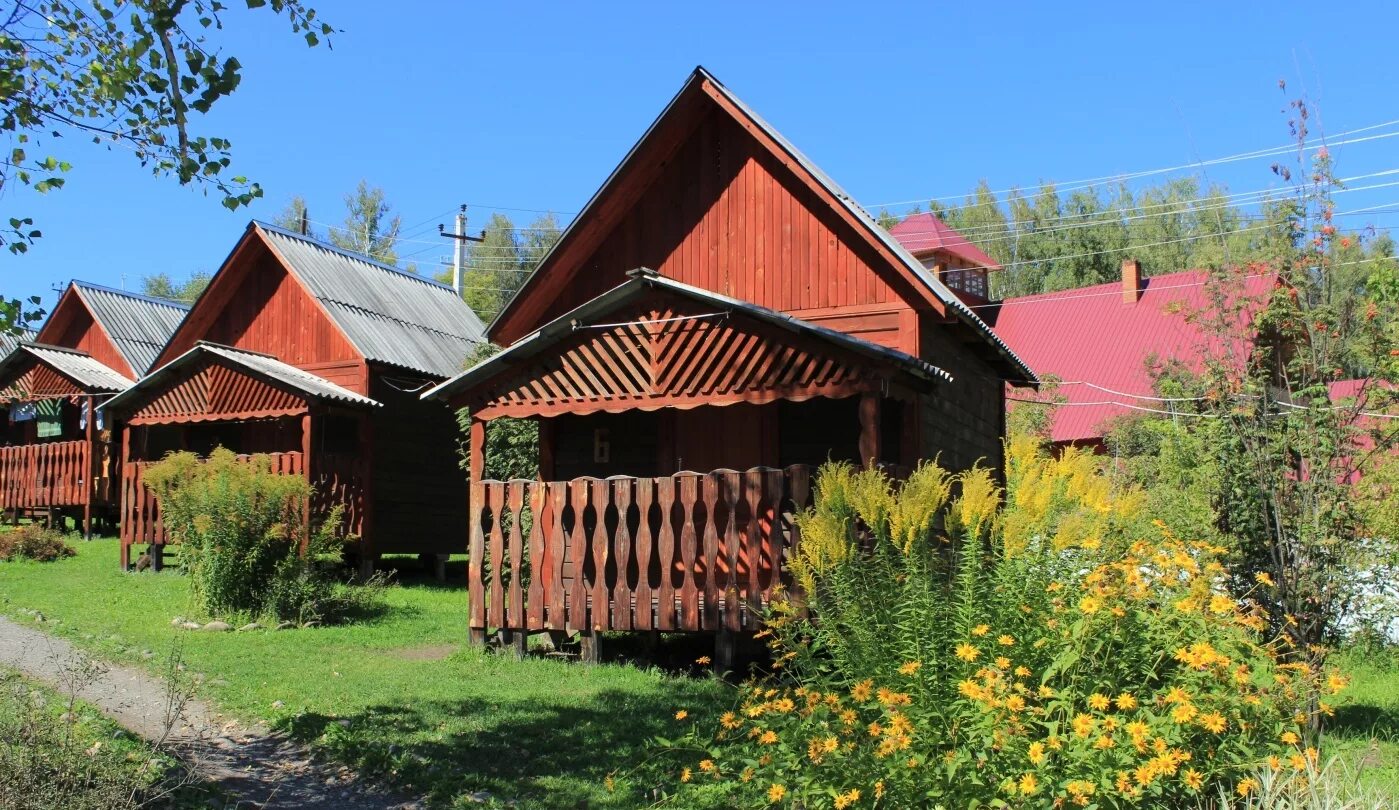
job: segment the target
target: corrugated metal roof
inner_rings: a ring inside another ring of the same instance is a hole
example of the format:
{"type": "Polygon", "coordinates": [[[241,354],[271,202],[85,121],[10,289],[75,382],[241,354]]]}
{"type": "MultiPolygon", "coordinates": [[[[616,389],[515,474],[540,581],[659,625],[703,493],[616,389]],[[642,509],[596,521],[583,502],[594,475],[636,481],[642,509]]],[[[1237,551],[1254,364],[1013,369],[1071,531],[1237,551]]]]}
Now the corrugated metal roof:
{"type": "MultiPolygon", "coordinates": [[[[698,81],[708,81],[731,103],[748,117],[752,123],[768,136],[865,227],[868,234],[890,251],[949,309],[990,343],[999,355],[1026,378],[1033,378],[1033,372],[951,289],[933,275],[902,245],[883,228],[870,213],[857,203],[825,172],[702,66],[697,66],[681,89],[632,148],[617,167],[564,231],[541,262],[541,266],[546,265],[552,251],[567,243],[571,232],[590,220],[593,207],[622,173],[642,145],[691,86],[698,81]]],[[[508,304],[496,318],[498,323],[512,305],[508,304]]],[[[526,281],[526,287],[537,278],[537,272],[526,281]]]]}
{"type": "Polygon", "coordinates": [[[14,365],[20,362],[27,356],[31,356],[72,380],[78,385],[92,393],[113,393],[128,390],[134,382],[82,351],[42,344],[21,343],[0,361],[0,378],[14,365]]]}
{"type": "Polygon", "coordinates": [[[915,254],[927,251],[944,251],[977,267],[989,270],[999,270],[1000,266],[987,254],[961,234],[929,211],[909,216],[890,229],[889,233],[911,252],[915,254]]]}
{"type": "Polygon", "coordinates": [[[104,407],[116,412],[126,409],[141,392],[159,389],[170,376],[180,368],[205,356],[213,355],[249,371],[252,375],[276,384],[284,385],[315,399],[359,405],[380,406],[379,402],[351,391],[319,376],[285,363],[269,355],[201,341],[192,348],[132,385],[128,390],[109,401],[104,407]]]}
{"type": "Polygon", "coordinates": [[[74,280],[73,285],[103,330],[110,336],[119,352],[138,375],[147,372],[188,311],[188,306],[176,302],[139,295],[86,282],[74,280]]]}
{"type": "MultiPolygon", "coordinates": [[[[1041,379],[1052,377],[1065,382],[1054,392],[1068,403],[1054,410],[1050,436],[1055,443],[1100,440],[1109,420],[1135,412],[1132,407],[1159,407],[1153,401],[1135,398],[1153,395],[1153,377],[1147,364],[1157,361],[1175,361],[1195,370],[1201,369],[1201,358],[1220,349],[1219,341],[1191,316],[1214,308],[1207,271],[1198,270],[1148,277],[1135,303],[1123,302],[1121,282],[1008,299],[987,310],[997,333],[1027,361],[1041,379]]],[[[1276,283],[1276,274],[1257,272],[1242,278],[1241,303],[1263,302],[1276,283]]],[[[1235,347],[1235,356],[1248,356],[1246,341],[1241,337],[1235,347]]]]}
{"type": "Polygon", "coordinates": [[[719,308],[740,312],[757,320],[835,344],[846,350],[873,359],[893,363],[911,375],[927,380],[952,381],[948,372],[917,357],[751,303],[669,279],[644,267],[629,272],[631,279],[557,318],[511,346],[424,393],[422,399],[439,398],[469,388],[520,361],[536,355],[575,331],[575,323],[605,314],[648,289],[664,290],[719,308]]]}
{"type": "Polygon", "coordinates": [[[37,333],[32,330],[22,330],[21,334],[13,334],[5,332],[0,332],[0,357],[6,356],[24,341],[32,341],[37,333]]]}
{"type": "Polygon", "coordinates": [[[478,317],[451,287],[398,269],[259,221],[253,225],[325,308],[356,349],[368,359],[445,378],[457,374],[475,346],[485,341],[484,329],[478,317]]]}

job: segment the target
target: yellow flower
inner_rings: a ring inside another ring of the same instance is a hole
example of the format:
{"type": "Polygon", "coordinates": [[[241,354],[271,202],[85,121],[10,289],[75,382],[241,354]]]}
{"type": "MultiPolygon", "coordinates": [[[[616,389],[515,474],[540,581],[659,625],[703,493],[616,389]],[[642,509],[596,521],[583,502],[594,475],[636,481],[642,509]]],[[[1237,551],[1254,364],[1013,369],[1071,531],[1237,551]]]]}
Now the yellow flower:
{"type": "Polygon", "coordinates": [[[965,662],[973,662],[980,656],[980,651],[970,644],[965,642],[958,645],[955,651],[956,656],[965,662]]]}
{"type": "Polygon", "coordinates": [[[1347,677],[1336,672],[1328,673],[1327,687],[1331,694],[1336,694],[1348,687],[1350,681],[1347,677]]]}
{"type": "Polygon", "coordinates": [[[1197,709],[1192,704],[1184,703],[1177,706],[1172,712],[1172,720],[1178,724],[1189,723],[1198,713],[1197,709]]]}
{"type": "Polygon", "coordinates": [[[873,686],[872,681],[865,680],[858,683],[852,688],[851,693],[852,698],[858,702],[864,702],[868,700],[871,694],[873,686]]]}
{"type": "Polygon", "coordinates": [[[1032,674],[1030,669],[1022,665],[1016,667],[1014,674],[1020,678],[1027,678],[1032,674]]]}
{"type": "Polygon", "coordinates": [[[1120,711],[1128,711],[1137,707],[1138,703],[1137,699],[1131,693],[1123,692],[1116,697],[1115,701],[1117,706],[1120,711]]]}
{"type": "Polygon", "coordinates": [[[1026,704],[1024,698],[1019,695],[1012,695],[1006,698],[1005,707],[1012,712],[1019,712],[1024,710],[1026,704]]]}
{"type": "Polygon", "coordinates": [[[1013,646],[1015,642],[1014,637],[1008,634],[1001,634],[997,640],[998,644],[1005,646],[1013,646]]]}
{"type": "Polygon", "coordinates": [[[687,710],[682,709],[675,712],[674,719],[678,721],[682,721],[688,717],[688,713],[687,710]]]}
{"type": "Polygon", "coordinates": [[[1011,659],[1001,656],[996,658],[994,663],[999,670],[1008,670],[1011,666],[1011,659]]]}
{"type": "Polygon", "coordinates": [[[970,631],[973,636],[979,637],[987,635],[990,629],[989,625],[985,624],[979,624],[970,631]]]}
{"type": "Polygon", "coordinates": [[[906,676],[913,676],[922,666],[921,662],[917,661],[911,661],[902,665],[899,669],[900,673],[906,676]]]}
{"type": "Polygon", "coordinates": [[[1072,725],[1075,735],[1079,737],[1087,737],[1091,732],[1095,725],[1095,721],[1093,717],[1087,714],[1079,713],[1072,720],[1072,725]]]}
{"type": "Polygon", "coordinates": [[[1086,614],[1092,614],[1098,611],[1101,606],[1101,602],[1096,597],[1090,596],[1085,596],[1079,602],[1079,607],[1080,611],[1086,614]]]}
{"type": "Polygon", "coordinates": [[[1222,615],[1231,612],[1234,608],[1234,603],[1230,598],[1222,594],[1216,594],[1211,599],[1209,605],[1209,609],[1211,613],[1222,615]]]}
{"type": "Polygon", "coordinates": [[[1042,742],[1037,741],[1032,743],[1029,747],[1027,754],[1029,761],[1035,765],[1039,765],[1046,759],[1045,748],[1042,742]]]}
{"type": "Polygon", "coordinates": [[[1094,747],[1101,750],[1112,749],[1115,745],[1113,738],[1109,735],[1101,735],[1094,741],[1094,747]]]}
{"type": "Polygon", "coordinates": [[[778,737],[775,732],[770,729],[763,732],[760,736],[758,740],[760,744],[769,745],[774,744],[778,741],[778,737]]]}
{"type": "Polygon", "coordinates": [[[1106,696],[1099,693],[1094,693],[1088,698],[1088,702],[1091,708],[1098,711],[1106,710],[1110,704],[1110,699],[1106,696]]]}
{"type": "Polygon", "coordinates": [[[1268,573],[1264,572],[1259,572],[1255,574],[1255,580],[1259,583],[1271,587],[1275,587],[1275,583],[1268,573]]]}
{"type": "Polygon", "coordinates": [[[691,769],[687,767],[683,769],[680,775],[680,780],[682,783],[691,781],[692,775],[691,769]]]}
{"type": "Polygon", "coordinates": [[[1198,721],[1200,725],[1213,733],[1218,734],[1223,732],[1227,726],[1227,722],[1223,715],[1218,712],[1210,712],[1199,717],[1198,721]]]}
{"type": "Polygon", "coordinates": [[[1038,783],[1034,773],[1026,773],[1019,779],[1019,788],[1021,793],[1025,795],[1032,795],[1038,791],[1038,783]]]}
{"type": "Polygon", "coordinates": [[[742,725],[742,721],[738,718],[734,712],[728,711],[721,716],[721,725],[727,729],[736,729],[742,725]]]}
{"type": "Polygon", "coordinates": [[[883,797],[885,789],[883,780],[879,780],[875,782],[873,791],[876,799],[879,799],[883,797]]]}
{"type": "Polygon", "coordinates": [[[1202,773],[1192,768],[1185,771],[1182,782],[1192,791],[1198,791],[1203,785],[1204,780],[1202,773]]]}
{"type": "Polygon", "coordinates": [[[1280,738],[1283,743],[1290,745],[1296,745],[1299,741],[1299,737],[1294,731],[1287,731],[1282,733],[1280,738]]]}
{"type": "Polygon", "coordinates": [[[706,655],[702,655],[695,659],[695,663],[699,665],[709,665],[711,662],[711,658],[706,655]]]}
{"type": "Polygon", "coordinates": [[[768,790],[767,796],[770,803],[776,803],[782,800],[786,794],[786,789],[784,785],[773,783],[768,790]]]}
{"type": "Polygon", "coordinates": [[[1259,787],[1259,781],[1253,777],[1247,777],[1239,782],[1235,790],[1240,797],[1245,797],[1256,791],[1259,787]]]}

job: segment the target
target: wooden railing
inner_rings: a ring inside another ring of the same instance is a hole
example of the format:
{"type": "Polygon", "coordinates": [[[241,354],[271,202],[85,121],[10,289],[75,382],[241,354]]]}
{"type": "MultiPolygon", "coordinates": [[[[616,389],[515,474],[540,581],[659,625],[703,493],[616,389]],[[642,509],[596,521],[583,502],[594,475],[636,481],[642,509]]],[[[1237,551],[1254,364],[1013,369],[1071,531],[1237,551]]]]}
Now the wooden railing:
{"type": "Polygon", "coordinates": [[[325,516],[336,506],[342,507],[341,524],[341,534],[363,536],[366,505],[365,498],[367,466],[359,454],[345,453],[341,454],[324,454],[315,458],[313,467],[315,495],[313,514],[317,520],[325,516]]]}
{"type": "Polygon", "coordinates": [[[0,509],[24,509],[50,507],[81,506],[87,503],[90,496],[90,445],[84,440],[32,444],[0,448],[0,509]]]}
{"type": "Polygon", "coordinates": [[[755,629],[776,585],[786,579],[786,563],[800,539],[791,517],[809,504],[811,468],[799,465],[784,469],[756,468],[743,472],[726,470],[651,478],[582,478],[569,481],[480,481],[471,483],[469,589],[471,629],[719,631],[755,629]]]}
{"type": "MultiPolygon", "coordinates": [[[[120,533],[123,549],[132,545],[143,544],[163,545],[169,541],[162,522],[157,498],[143,482],[143,477],[146,470],[157,462],[153,461],[133,461],[123,465],[120,513],[120,533]]],[[[291,452],[266,454],[271,460],[271,469],[274,473],[301,475],[304,469],[302,452],[291,452]]],[[[237,459],[248,460],[251,455],[240,455],[237,459]]]]}

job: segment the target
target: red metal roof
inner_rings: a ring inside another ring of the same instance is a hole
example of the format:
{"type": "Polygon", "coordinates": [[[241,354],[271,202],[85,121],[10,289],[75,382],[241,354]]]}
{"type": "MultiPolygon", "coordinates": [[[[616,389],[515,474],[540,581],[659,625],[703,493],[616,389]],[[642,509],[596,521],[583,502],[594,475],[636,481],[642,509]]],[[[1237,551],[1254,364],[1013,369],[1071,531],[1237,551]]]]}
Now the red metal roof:
{"type": "MultiPolygon", "coordinates": [[[[1092,442],[1103,437],[1108,420],[1135,412],[1135,408],[1162,408],[1163,404],[1139,397],[1155,394],[1149,364],[1160,361],[1176,361],[1198,371],[1205,351],[1218,341],[1190,317],[1214,306],[1207,290],[1208,271],[1194,270],[1145,278],[1137,302],[1124,303],[1121,282],[1009,299],[979,311],[1000,337],[1043,379],[1052,377],[1062,381],[1056,393],[1068,402],[1054,411],[1051,434],[1054,442],[1092,442]]],[[[1239,271],[1242,290],[1234,294],[1261,303],[1276,283],[1276,274],[1255,268],[1239,271]]],[[[1251,334],[1247,322],[1235,333],[1236,356],[1245,357],[1251,334]]]]}
{"type": "Polygon", "coordinates": [[[991,270],[1000,270],[1000,266],[987,254],[954,229],[944,223],[934,214],[925,212],[909,216],[889,230],[890,234],[908,250],[917,256],[932,251],[944,251],[973,265],[991,270]]]}

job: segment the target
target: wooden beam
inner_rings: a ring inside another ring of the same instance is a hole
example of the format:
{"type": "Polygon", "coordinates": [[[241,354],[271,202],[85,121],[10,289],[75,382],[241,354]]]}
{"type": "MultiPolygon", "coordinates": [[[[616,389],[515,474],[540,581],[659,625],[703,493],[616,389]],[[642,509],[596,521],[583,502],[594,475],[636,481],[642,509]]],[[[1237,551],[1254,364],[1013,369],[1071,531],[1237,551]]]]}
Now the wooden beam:
{"type": "MultiPolygon", "coordinates": [[[[133,527],[127,526],[128,508],[126,496],[125,476],[131,468],[131,438],[130,433],[134,429],[123,424],[120,428],[121,444],[120,461],[121,479],[118,485],[121,490],[118,497],[119,509],[118,518],[120,529],[120,565],[123,572],[130,570],[130,538],[133,527]]],[[[113,430],[119,429],[114,423],[113,430]]]]}
{"type": "Polygon", "coordinates": [[[868,392],[861,395],[858,408],[860,427],[859,442],[860,462],[868,468],[872,468],[880,462],[879,454],[881,433],[880,417],[881,399],[878,393],[868,392]]]}
{"type": "Polygon", "coordinates": [[[469,437],[469,479],[474,483],[484,479],[484,475],[486,432],[486,421],[473,413],[470,420],[469,437]]]}
{"type": "Polygon", "coordinates": [[[83,496],[83,524],[84,538],[90,540],[92,536],[93,503],[96,497],[100,462],[100,452],[97,446],[97,435],[95,427],[97,415],[95,397],[89,394],[85,399],[84,406],[86,410],[86,440],[85,477],[86,483],[83,496]]]}
{"type": "Polygon", "coordinates": [[[311,504],[315,497],[314,489],[316,481],[313,469],[314,441],[314,428],[317,420],[309,410],[300,417],[302,434],[301,441],[302,463],[304,475],[311,489],[311,493],[303,507],[303,531],[300,547],[300,553],[303,557],[308,552],[312,518],[311,504]]]}

